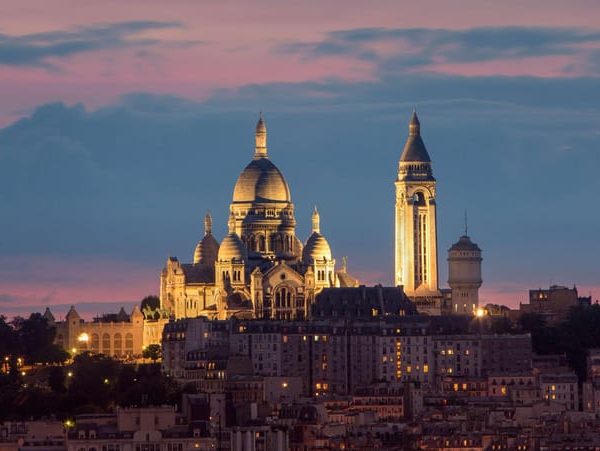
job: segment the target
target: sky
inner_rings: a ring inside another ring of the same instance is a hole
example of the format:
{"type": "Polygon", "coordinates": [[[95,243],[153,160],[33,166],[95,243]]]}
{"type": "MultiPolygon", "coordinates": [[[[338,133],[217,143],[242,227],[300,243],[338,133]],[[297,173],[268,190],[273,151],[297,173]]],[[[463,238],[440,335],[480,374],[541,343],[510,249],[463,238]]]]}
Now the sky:
{"type": "Polygon", "coordinates": [[[482,301],[516,306],[527,299],[527,289],[559,284],[578,287],[580,295],[600,296],[599,243],[600,143],[600,8],[596,0],[567,0],[341,1],[156,1],[0,0],[0,314],[10,316],[51,307],[58,318],[73,304],[89,315],[131,306],[149,294],[159,294],[159,273],[169,255],[190,262],[196,242],[203,236],[202,219],[207,210],[213,214],[217,239],[225,236],[228,208],[235,180],[253,154],[253,130],[260,110],[267,120],[270,158],[282,170],[291,188],[301,240],[309,235],[311,209],[317,205],[321,214],[321,228],[338,260],[348,255],[348,270],[366,284],[392,284],[393,254],[394,179],[412,108],[416,106],[438,184],[438,237],[440,280],[446,286],[446,251],[464,231],[464,215],[467,210],[470,236],[483,250],[482,301]]]}

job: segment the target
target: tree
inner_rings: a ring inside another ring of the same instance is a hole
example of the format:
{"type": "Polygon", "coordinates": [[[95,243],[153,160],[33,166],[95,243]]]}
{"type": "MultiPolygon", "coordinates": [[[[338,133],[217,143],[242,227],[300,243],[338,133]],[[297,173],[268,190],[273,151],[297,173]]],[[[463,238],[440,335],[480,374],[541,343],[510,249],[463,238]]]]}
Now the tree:
{"type": "Polygon", "coordinates": [[[77,355],[71,368],[73,375],[67,391],[75,404],[94,406],[104,409],[110,406],[113,401],[113,388],[117,379],[121,366],[118,361],[106,356],[99,354],[82,353],[77,355]]]}
{"type": "Polygon", "coordinates": [[[16,335],[14,329],[6,321],[6,317],[0,315],[0,359],[4,359],[5,357],[15,353],[16,351],[16,335]]]}
{"type": "Polygon", "coordinates": [[[154,310],[159,308],[160,306],[160,300],[157,296],[153,295],[149,295],[144,298],[141,302],[141,309],[142,311],[145,307],[149,307],[154,310]]]}
{"type": "Polygon", "coordinates": [[[161,346],[157,344],[152,344],[150,345],[144,349],[143,353],[143,357],[149,359],[154,363],[162,357],[162,353],[161,346]]]}
{"type": "Polygon", "coordinates": [[[57,363],[64,362],[69,356],[54,344],[56,329],[47,323],[47,319],[43,317],[40,313],[32,313],[28,319],[17,317],[12,321],[16,337],[16,343],[13,348],[13,353],[18,353],[22,355],[27,363],[57,363]]]}
{"type": "Polygon", "coordinates": [[[66,380],[64,371],[62,367],[55,366],[50,369],[48,376],[48,384],[53,392],[58,393],[64,393],[66,390],[65,384],[66,380]]]}

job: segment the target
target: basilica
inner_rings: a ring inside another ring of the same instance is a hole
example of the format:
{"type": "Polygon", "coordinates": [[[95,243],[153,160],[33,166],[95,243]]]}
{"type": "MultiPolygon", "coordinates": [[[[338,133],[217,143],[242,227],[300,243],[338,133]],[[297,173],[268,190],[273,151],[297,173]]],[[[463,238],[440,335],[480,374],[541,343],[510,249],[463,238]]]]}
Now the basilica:
{"type": "Polygon", "coordinates": [[[255,130],[255,150],[252,159],[239,175],[233,190],[233,198],[229,208],[228,233],[219,244],[212,232],[212,218],[208,213],[205,218],[205,234],[195,248],[193,263],[182,263],[174,257],[169,258],[161,274],[160,296],[161,308],[176,318],[203,316],[218,319],[233,317],[248,318],[303,319],[309,317],[309,310],[317,294],[325,288],[358,286],[358,281],[347,273],[345,265],[338,269],[329,244],[320,230],[320,215],[316,208],[312,214],[312,233],[304,242],[296,236],[296,219],[290,189],[282,173],[271,160],[268,152],[266,124],[261,114],[255,130]]]}
{"type": "MultiPolygon", "coordinates": [[[[296,236],[296,219],[290,189],[282,173],[271,160],[267,146],[267,130],[262,114],[256,126],[254,156],[236,180],[229,210],[228,233],[219,244],[212,231],[212,217],[207,214],[204,221],[205,234],[195,247],[192,263],[183,263],[173,256],[168,259],[160,277],[160,301],[163,314],[175,318],[204,316],[215,319],[226,319],[230,317],[301,320],[309,317],[316,298],[325,288],[357,288],[360,282],[348,273],[345,262],[338,268],[327,239],[321,232],[319,212],[315,209],[312,215],[312,233],[304,242],[296,236]]],[[[438,283],[436,184],[429,155],[421,136],[420,123],[415,110],[409,123],[409,134],[400,158],[395,184],[396,192],[395,215],[395,283],[415,304],[420,313],[437,315],[446,314],[473,314],[478,306],[478,290],[481,284],[481,249],[465,234],[448,251],[449,289],[440,289],[438,283]]]]}

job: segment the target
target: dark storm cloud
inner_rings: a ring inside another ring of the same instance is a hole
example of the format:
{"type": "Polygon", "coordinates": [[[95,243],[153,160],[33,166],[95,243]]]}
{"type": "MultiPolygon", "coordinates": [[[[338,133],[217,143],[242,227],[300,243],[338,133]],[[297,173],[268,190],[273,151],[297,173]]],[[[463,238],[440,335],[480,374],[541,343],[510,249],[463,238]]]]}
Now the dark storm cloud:
{"type": "Polygon", "coordinates": [[[329,32],[322,41],[290,43],[279,46],[276,50],[283,53],[297,53],[307,58],[318,58],[336,56],[352,57],[377,63],[390,70],[402,68],[409,69],[442,62],[457,63],[479,62],[503,59],[558,55],[570,55],[574,53],[588,54],[583,45],[600,45],[600,32],[566,28],[520,27],[486,27],[461,30],[415,28],[390,29],[386,28],[366,28],[329,32]],[[380,50],[377,45],[386,43],[397,46],[396,50],[380,50]]]}
{"type": "MultiPolygon", "coordinates": [[[[49,59],[68,57],[77,54],[101,50],[145,46],[161,43],[162,41],[155,39],[137,37],[139,33],[170,28],[179,28],[183,25],[178,22],[140,21],[126,22],[79,27],[68,30],[62,30],[15,36],[0,34],[0,65],[25,66],[37,66],[52,67],[49,59]]],[[[186,45],[190,42],[174,42],[174,44],[186,45]]]]}

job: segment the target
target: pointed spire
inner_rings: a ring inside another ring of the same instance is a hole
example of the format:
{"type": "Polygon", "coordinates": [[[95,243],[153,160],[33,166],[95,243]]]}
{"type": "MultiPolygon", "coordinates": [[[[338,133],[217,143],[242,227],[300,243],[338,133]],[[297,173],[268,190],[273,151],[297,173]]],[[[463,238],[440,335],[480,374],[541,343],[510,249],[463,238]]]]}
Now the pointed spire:
{"type": "Polygon", "coordinates": [[[210,214],[210,212],[207,212],[204,219],[205,235],[209,235],[212,234],[212,218],[210,214]]]}
{"type": "MultiPolygon", "coordinates": [[[[400,162],[417,163],[415,162],[424,163],[430,163],[431,161],[420,134],[420,122],[415,109],[412,114],[409,124],[409,135],[400,158],[400,162]]],[[[422,170],[421,166],[417,169],[422,170]]],[[[430,168],[426,169],[430,172],[430,168]]]]}
{"type": "Polygon", "coordinates": [[[233,212],[230,212],[230,214],[228,222],[228,230],[229,234],[234,234],[235,232],[235,217],[233,212]]]}
{"type": "Polygon", "coordinates": [[[465,209],[464,215],[465,231],[464,235],[467,236],[468,236],[468,223],[467,210],[465,209]]]}
{"type": "Polygon", "coordinates": [[[265,122],[261,110],[259,119],[256,126],[255,137],[255,152],[254,157],[255,159],[268,157],[267,146],[267,132],[265,122]]]}
{"type": "Polygon", "coordinates": [[[312,232],[315,233],[320,233],[320,216],[316,206],[315,205],[312,215],[312,232]]]}
{"type": "Polygon", "coordinates": [[[419,136],[420,134],[420,123],[417,115],[416,108],[413,108],[413,110],[411,118],[409,124],[409,135],[412,136],[419,136]]]}

